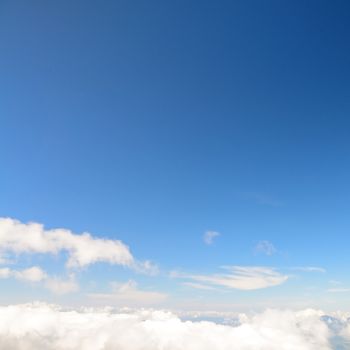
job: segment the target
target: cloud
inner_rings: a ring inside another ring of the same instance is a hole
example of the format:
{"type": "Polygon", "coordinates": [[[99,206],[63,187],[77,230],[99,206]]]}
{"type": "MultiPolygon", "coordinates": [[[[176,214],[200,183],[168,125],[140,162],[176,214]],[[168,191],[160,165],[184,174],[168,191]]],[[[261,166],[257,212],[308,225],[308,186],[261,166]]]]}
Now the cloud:
{"type": "Polygon", "coordinates": [[[215,231],[208,231],[204,233],[203,240],[205,244],[209,245],[213,244],[214,240],[216,237],[220,236],[220,233],[215,231]]]}
{"type": "Polygon", "coordinates": [[[103,262],[130,267],[142,272],[155,271],[155,267],[148,262],[139,262],[135,260],[130,251],[128,246],[118,240],[113,240],[93,237],[90,233],[76,234],[66,229],[54,229],[46,230],[42,224],[36,223],[29,223],[25,224],[10,218],[0,218],[0,256],[10,252],[15,254],[30,253],[57,254],[62,251],[68,252],[68,260],[66,265],[70,268],[77,267],[82,267],[99,262],[103,262]]]}
{"type": "Polygon", "coordinates": [[[181,284],[195,289],[206,290],[217,290],[217,289],[211,286],[203,284],[192,282],[185,282],[181,284]]]}
{"type": "Polygon", "coordinates": [[[134,280],[130,280],[125,283],[112,282],[111,284],[113,292],[105,294],[99,293],[89,294],[88,296],[95,301],[95,303],[106,305],[106,304],[124,306],[143,306],[156,305],[161,303],[167,299],[167,295],[159,292],[153,291],[143,290],[139,289],[137,284],[134,280]]]}
{"type": "Polygon", "coordinates": [[[55,294],[60,294],[60,295],[78,291],[79,290],[79,286],[75,279],[74,274],[70,274],[69,279],[65,280],[61,278],[48,276],[46,272],[39,267],[35,266],[29,268],[21,270],[14,270],[7,267],[3,268],[0,268],[0,279],[14,278],[14,279],[27,282],[42,283],[42,286],[49,290],[55,294]]]}
{"type": "Polygon", "coordinates": [[[255,247],[255,252],[257,253],[261,253],[270,256],[276,253],[277,251],[273,244],[270,242],[266,240],[261,240],[263,241],[259,241],[255,247]]]}
{"type": "Polygon", "coordinates": [[[280,273],[273,269],[265,267],[234,266],[233,266],[225,266],[224,269],[229,272],[224,274],[200,275],[193,275],[173,273],[172,277],[175,277],[187,279],[203,284],[207,284],[217,286],[222,286],[227,288],[243,290],[252,290],[265,288],[279,285],[287,281],[288,276],[280,273]]]}
{"type": "MultiPolygon", "coordinates": [[[[183,321],[175,314],[159,310],[136,310],[128,313],[105,309],[83,309],[79,311],[63,309],[57,305],[37,304],[13,305],[0,307],[0,348],[10,350],[35,350],[39,349],[52,350],[153,350],[157,349],[168,350],[188,349],[193,350],[258,350],[332,350],[331,339],[334,334],[332,330],[323,319],[323,312],[315,310],[306,310],[295,312],[290,311],[270,310],[252,316],[244,314],[239,316],[234,326],[205,321],[183,321]]],[[[347,329],[343,329],[344,337],[348,336],[347,329]]]]}
{"type": "Polygon", "coordinates": [[[305,266],[307,267],[296,267],[292,269],[295,270],[306,272],[313,272],[326,273],[326,269],[319,267],[309,266],[305,266]]]}
{"type": "Polygon", "coordinates": [[[53,293],[59,295],[60,295],[77,292],[79,289],[79,285],[76,281],[74,276],[72,273],[67,280],[58,277],[48,278],[45,283],[45,287],[53,293]]]}
{"type": "Polygon", "coordinates": [[[15,270],[5,267],[7,268],[1,268],[0,271],[0,278],[14,278],[18,280],[20,280],[32,282],[39,282],[47,278],[47,274],[39,267],[36,266],[21,270],[15,270]]]}

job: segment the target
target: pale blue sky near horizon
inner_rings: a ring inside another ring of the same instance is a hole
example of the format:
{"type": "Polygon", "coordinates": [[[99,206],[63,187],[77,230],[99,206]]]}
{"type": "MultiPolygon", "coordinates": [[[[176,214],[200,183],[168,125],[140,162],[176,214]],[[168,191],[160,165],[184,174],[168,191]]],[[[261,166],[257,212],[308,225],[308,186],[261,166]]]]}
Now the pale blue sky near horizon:
{"type": "MultiPolygon", "coordinates": [[[[86,281],[102,278],[125,281],[130,278],[168,293],[178,281],[163,276],[173,270],[196,274],[220,273],[222,266],[268,266],[291,276],[284,284],[251,292],[239,291],[240,298],[255,298],[293,295],[301,299],[308,289],[318,288],[326,300],[339,297],[325,291],[335,287],[328,281],[335,281],[339,289],[350,289],[349,267],[350,221],[349,211],[350,145],[350,84],[349,3],[345,1],[116,1],[61,1],[57,2],[6,0],[0,3],[0,157],[0,217],[11,217],[25,223],[31,221],[42,223],[48,228],[66,227],[76,233],[91,232],[94,236],[122,240],[139,260],[151,259],[160,267],[161,277],[147,277],[103,265],[90,266],[86,281]],[[219,232],[211,244],[204,244],[203,235],[208,231],[219,232]],[[327,272],[295,270],[301,267],[320,267],[327,272]],[[273,246],[272,251],[256,248],[262,241],[273,246]]],[[[54,271],[58,268],[50,257],[39,257],[48,269],[54,271]]],[[[181,291],[192,295],[200,292],[194,289],[181,291]]],[[[215,298],[208,290],[202,292],[210,299],[215,298]]]]}

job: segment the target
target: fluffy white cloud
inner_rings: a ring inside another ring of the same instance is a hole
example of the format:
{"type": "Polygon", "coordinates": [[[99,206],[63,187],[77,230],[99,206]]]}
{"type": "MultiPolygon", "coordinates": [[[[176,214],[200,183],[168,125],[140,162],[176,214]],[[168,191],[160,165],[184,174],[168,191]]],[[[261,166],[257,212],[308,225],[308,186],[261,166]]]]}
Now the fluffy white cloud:
{"type": "Polygon", "coordinates": [[[220,233],[215,231],[208,231],[204,233],[203,240],[205,244],[209,245],[213,244],[214,240],[216,237],[220,236],[220,233]]]}
{"type": "Polygon", "coordinates": [[[103,310],[87,310],[78,312],[44,304],[29,304],[0,307],[0,348],[10,350],[35,350],[39,349],[52,350],[110,350],[114,349],[123,350],[232,350],[331,350],[332,346],[330,341],[333,333],[322,318],[323,312],[312,310],[307,310],[298,312],[271,310],[254,316],[240,315],[235,327],[206,321],[195,322],[191,321],[183,321],[174,314],[162,311],[150,311],[142,310],[125,313],[103,310]]]}
{"type": "Polygon", "coordinates": [[[244,290],[249,290],[260,289],[279,285],[288,280],[288,276],[280,273],[273,269],[265,267],[235,266],[227,266],[223,268],[229,272],[224,274],[202,275],[192,275],[172,273],[172,277],[185,278],[203,284],[222,286],[229,288],[244,290]]]}
{"type": "Polygon", "coordinates": [[[118,240],[95,238],[88,233],[76,234],[66,229],[56,229],[46,230],[40,223],[29,223],[25,224],[10,218],[0,218],[0,258],[3,254],[10,253],[20,254],[23,253],[45,253],[56,254],[62,251],[67,251],[69,257],[67,263],[67,267],[81,267],[98,262],[106,262],[112,264],[116,264],[130,267],[143,272],[149,270],[154,273],[155,267],[148,262],[142,263],[136,261],[133,257],[129,249],[125,244],[118,240]]]}
{"type": "Polygon", "coordinates": [[[126,306],[144,306],[157,305],[161,303],[167,299],[167,295],[159,292],[139,289],[137,284],[134,280],[130,280],[125,283],[111,282],[113,292],[105,294],[101,293],[89,294],[89,296],[94,302],[96,304],[106,305],[107,304],[111,305],[126,306]]]}
{"type": "Polygon", "coordinates": [[[326,273],[326,269],[325,269],[321,267],[309,266],[306,266],[302,267],[296,267],[292,269],[294,270],[306,272],[313,272],[326,273]]]}

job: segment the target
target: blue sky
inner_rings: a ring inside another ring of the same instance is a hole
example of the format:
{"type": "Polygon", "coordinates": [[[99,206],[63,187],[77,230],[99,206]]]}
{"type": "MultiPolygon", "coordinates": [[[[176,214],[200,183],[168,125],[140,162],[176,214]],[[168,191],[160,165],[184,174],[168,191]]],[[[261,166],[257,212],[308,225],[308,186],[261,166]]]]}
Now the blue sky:
{"type": "MultiPolygon", "coordinates": [[[[60,1],[55,3],[18,1],[2,1],[0,8],[1,75],[0,94],[0,216],[13,218],[23,223],[36,222],[44,224],[46,229],[67,228],[75,234],[89,232],[95,237],[122,241],[139,262],[151,261],[158,266],[158,274],[145,274],[104,261],[73,272],[64,267],[68,252],[64,250],[54,257],[49,254],[21,253],[10,266],[12,273],[0,282],[7,293],[1,296],[3,303],[12,298],[63,298],[76,301],[90,293],[106,293],[112,281],[121,285],[169,295],[168,305],[180,306],[203,301],[214,308],[221,301],[231,305],[309,304],[317,299],[319,305],[348,307],[349,228],[349,155],[350,27],[348,19],[349,4],[345,1],[218,1],[103,1],[60,1]],[[205,286],[219,289],[198,289],[198,277],[226,274],[221,266],[262,267],[288,278],[275,285],[250,291],[204,282],[205,286]],[[43,287],[31,285],[29,297],[18,272],[35,265],[53,275],[76,279],[80,290],[65,296],[52,296],[43,287]],[[219,233],[210,244],[205,244],[203,237],[208,231],[219,233]],[[335,294],[328,290],[345,290],[335,294]]],[[[12,260],[14,252],[0,247],[12,260]]]]}

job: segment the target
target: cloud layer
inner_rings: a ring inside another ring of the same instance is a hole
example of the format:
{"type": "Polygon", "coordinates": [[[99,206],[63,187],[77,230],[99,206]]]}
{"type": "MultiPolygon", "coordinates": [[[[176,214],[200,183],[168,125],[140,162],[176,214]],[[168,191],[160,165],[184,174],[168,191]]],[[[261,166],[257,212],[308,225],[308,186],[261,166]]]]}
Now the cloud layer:
{"type": "MultiPolygon", "coordinates": [[[[325,319],[322,312],[313,310],[306,310],[298,312],[270,310],[256,316],[239,315],[236,326],[231,326],[205,321],[196,322],[190,321],[182,321],[174,314],[162,311],[148,311],[142,310],[125,313],[118,313],[106,310],[64,310],[59,307],[45,304],[29,304],[0,307],[0,348],[10,350],[35,350],[39,349],[54,350],[110,350],[114,349],[123,350],[232,350],[326,350],[335,349],[331,344],[332,337],[336,334],[334,329],[326,324],[335,320],[325,319]]],[[[348,333],[348,328],[346,325],[336,331],[347,339],[348,333]]]]}

